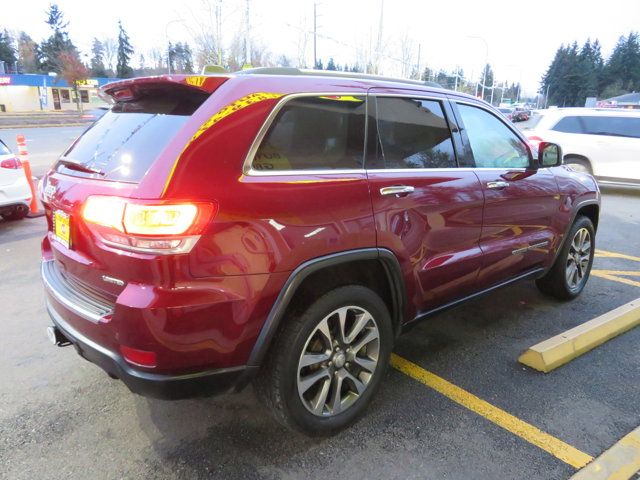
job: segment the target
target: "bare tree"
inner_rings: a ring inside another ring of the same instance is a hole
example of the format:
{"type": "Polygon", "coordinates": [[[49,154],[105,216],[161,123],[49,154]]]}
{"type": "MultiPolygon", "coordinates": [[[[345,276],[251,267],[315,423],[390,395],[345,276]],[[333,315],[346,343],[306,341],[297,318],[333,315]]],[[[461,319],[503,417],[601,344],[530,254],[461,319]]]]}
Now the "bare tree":
{"type": "Polygon", "coordinates": [[[114,38],[107,38],[102,41],[104,52],[104,61],[107,69],[113,72],[115,71],[115,62],[117,54],[118,44],[117,40],[114,38]]]}
{"type": "Polygon", "coordinates": [[[412,72],[413,66],[412,66],[414,47],[414,43],[410,36],[405,31],[399,40],[400,48],[401,72],[401,76],[404,78],[409,78],[412,72]]]}

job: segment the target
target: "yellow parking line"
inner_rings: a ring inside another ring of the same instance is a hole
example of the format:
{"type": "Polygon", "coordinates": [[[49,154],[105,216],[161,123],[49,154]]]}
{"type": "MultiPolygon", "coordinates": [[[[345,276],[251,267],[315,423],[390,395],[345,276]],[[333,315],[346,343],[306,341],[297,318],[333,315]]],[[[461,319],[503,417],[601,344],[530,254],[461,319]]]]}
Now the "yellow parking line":
{"type": "Polygon", "coordinates": [[[489,403],[440,377],[393,353],[391,359],[391,364],[394,368],[420,382],[459,404],[543,450],[575,468],[581,468],[593,460],[593,457],[560,440],[530,424],[489,403]]]}
{"type": "Polygon", "coordinates": [[[596,256],[608,258],[618,258],[630,260],[638,262],[640,262],[640,257],[637,257],[629,255],[613,252],[596,249],[595,254],[596,256]]]}
{"type": "Polygon", "coordinates": [[[615,271],[603,270],[591,270],[591,274],[598,277],[621,283],[637,287],[640,287],[640,281],[631,280],[617,275],[636,275],[640,276],[640,272],[615,271]]]}

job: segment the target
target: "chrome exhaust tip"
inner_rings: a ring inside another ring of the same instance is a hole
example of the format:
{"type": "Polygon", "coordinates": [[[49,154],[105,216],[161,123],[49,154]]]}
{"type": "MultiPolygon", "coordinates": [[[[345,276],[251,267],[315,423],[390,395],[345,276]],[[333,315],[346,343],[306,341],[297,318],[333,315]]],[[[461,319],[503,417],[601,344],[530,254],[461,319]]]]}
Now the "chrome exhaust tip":
{"type": "Polygon", "coordinates": [[[47,335],[52,344],[61,347],[68,346],[72,344],[57,327],[52,325],[47,327],[47,335]]]}

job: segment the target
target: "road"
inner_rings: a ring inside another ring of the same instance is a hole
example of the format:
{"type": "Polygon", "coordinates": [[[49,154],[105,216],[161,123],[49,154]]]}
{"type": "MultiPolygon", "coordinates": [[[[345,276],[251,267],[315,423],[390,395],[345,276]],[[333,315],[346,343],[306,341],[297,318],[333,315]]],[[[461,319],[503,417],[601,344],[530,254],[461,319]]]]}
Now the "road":
{"type": "Polygon", "coordinates": [[[16,139],[16,135],[21,134],[25,135],[26,140],[29,153],[29,158],[34,176],[39,177],[43,175],[52,164],[64,151],[86,128],[86,126],[76,126],[74,127],[55,127],[11,129],[0,129],[0,138],[15,152],[17,152],[16,139]]]}

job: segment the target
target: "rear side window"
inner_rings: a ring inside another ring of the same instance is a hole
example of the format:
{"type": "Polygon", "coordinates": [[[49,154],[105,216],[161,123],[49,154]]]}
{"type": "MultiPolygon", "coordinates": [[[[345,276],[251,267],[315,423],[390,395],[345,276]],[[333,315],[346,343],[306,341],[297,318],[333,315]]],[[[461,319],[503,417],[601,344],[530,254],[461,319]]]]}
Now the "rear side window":
{"type": "Polygon", "coordinates": [[[278,113],[262,141],[253,159],[252,168],[259,171],[318,170],[363,169],[363,163],[366,111],[365,97],[344,95],[342,96],[318,96],[295,98],[287,102],[278,113]]]}
{"type": "Polygon", "coordinates": [[[457,167],[451,133],[441,103],[437,101],[397,97],[377,97],[376,102],[377,130],[378,140],[375,152],[370,153],[367,168],[374,169],[451,168],[457,167]]]}
{"type": "Polygon", "coordinates": [[[602,135],[640,138],[640,118],[616,116],[586,116],[582,118],[585,125],[585,129],[587,133],[595,135],[602,135]]]}
{"type": "Polygon", "coordinates": [[[576,116],[568,116],[561,119],[551,130],[566,133],[572,133],[581,134],[585,132],[580,121],[580,118],[576,116]]]}
{"type": "Polygon", "coordinates": [[[168,89],[149,90],[136,100],[116,104],[99,120],[84,133],[63,155],[56,168],[58,172],[70,175],[117,181],[136,183],[140,181],[177,132],[188,120],[190,116],[204,101],[209,95],[203,93],[184,89],[168,89]],[[82,171],[69,164],[78,164],[97,173],[82,171]]]}

